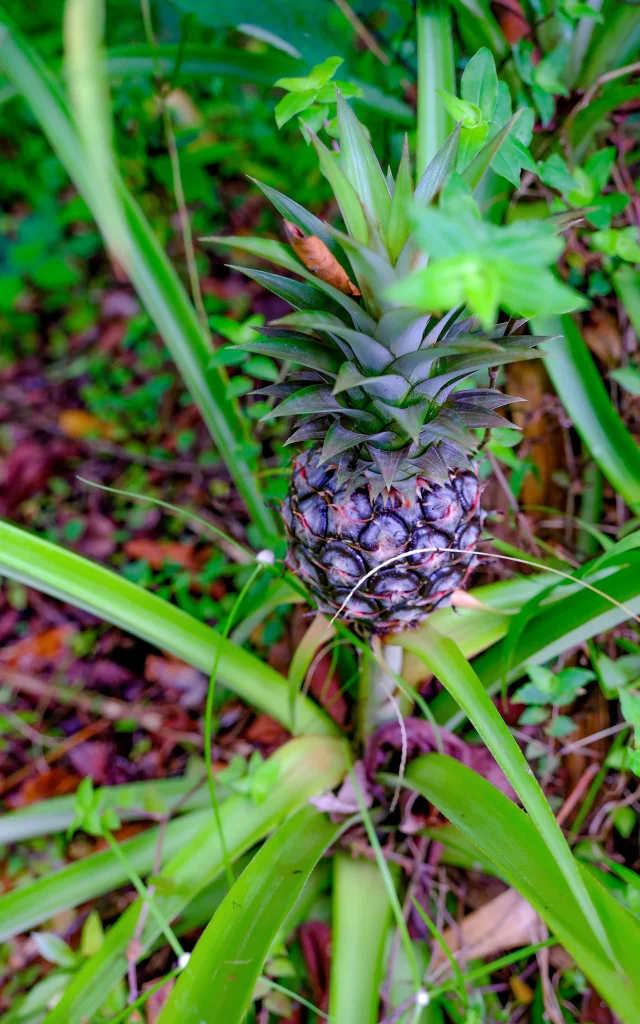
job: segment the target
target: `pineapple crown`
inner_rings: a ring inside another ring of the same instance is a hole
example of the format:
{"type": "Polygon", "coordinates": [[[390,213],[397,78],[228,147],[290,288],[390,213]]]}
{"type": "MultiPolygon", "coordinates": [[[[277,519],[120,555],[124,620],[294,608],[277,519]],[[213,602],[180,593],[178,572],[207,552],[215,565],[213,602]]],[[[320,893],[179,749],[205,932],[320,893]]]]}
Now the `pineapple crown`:
{"type": "Polygon", "coordinates": [[[303,129],[317,152],[321,169],[331,186],[347,231],[338,230],[270,186],[257,183],[283,217],[288,245],[270,239],[219,237],[209,239],[259,256],[297,275],[301,280],[250,268],[236,267],[290,304],[295,311],[259,329],[259,337],[240,346],[249,351],[274,357],[300,368],[256,393],[280,400],[267,417],[294,417],[296,428],[285,443],[322,442],[320,461],[338,465],[338,481],[370,485],[374,493],[393,488],[411,495],[418,476],[444,481],[453,469],[468,468],[479,443],[473,429],[505,425],[495,410],[517,400],[489,387],[460,388],[471,376],[494,368],[538,355],[533,347],[544,338],[513,334],[525,322],[513,319],[520,313],[566,311],[579,305],[581,297],[559,281],[548,268],[563,249],[552,223],[525,221],[502,228],[483,222],[472,194],[519,118],[517,112],[460,172],[459,162],[461,123],[452,133],[413,189],[407,141],[396,177],[383,173],[366,133],[345,99],[337,94],[337,113],[340,159],[311,131],[303,129]],[[511,319],[495,323],[499,306],[511,313],[511,319]],[[545,306],[531,310],[532,292],[545,306]]]}

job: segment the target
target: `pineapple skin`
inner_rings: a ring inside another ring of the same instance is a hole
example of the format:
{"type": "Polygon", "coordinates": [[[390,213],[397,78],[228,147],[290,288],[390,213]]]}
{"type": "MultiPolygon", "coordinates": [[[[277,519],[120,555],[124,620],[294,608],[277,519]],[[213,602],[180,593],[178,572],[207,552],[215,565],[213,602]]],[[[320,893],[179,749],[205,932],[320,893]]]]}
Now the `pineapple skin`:
{"type": "Polygon", "coordinates": [[[368,485],[351,490],[348,483],[337,488],[337,462],[320,464],[320,447],[299,454],[294,463],[289,490],[282,512],[289,536],[288,565],[316,597],[320,610],[333,616],[357,582],[388,559],[424,547],[438,550],[408,555],[380,569],[360,586],[339,617],[362,633],[383,635],[414,627],[439,605],[445,604],[453,591],[466,586],[476,561],[473,554],[480,538],[483,517],[477,475],[469,470],[451,470],[447,484],[418,477],[413,501],[393,489],[372,500],[368,485]],[[463,555],[450,549],[463,549],[463,555]]]}

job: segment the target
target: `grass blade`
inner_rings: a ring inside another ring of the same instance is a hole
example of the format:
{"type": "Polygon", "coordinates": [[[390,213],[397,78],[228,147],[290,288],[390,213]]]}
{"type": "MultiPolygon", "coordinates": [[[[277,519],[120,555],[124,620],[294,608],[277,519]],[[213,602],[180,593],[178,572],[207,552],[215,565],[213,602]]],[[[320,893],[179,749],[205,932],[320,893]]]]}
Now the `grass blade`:
{"type": "MultiPolygon", "coordinates": [[[[256,467],[244,421],[235,402],[227,398],[225,371],[208,369],[211,351],[192,304],[174,269],[140,209],[113,167],[110,152],[104,152],[104,130],[101,134],[101,148],[95,152],[83,145],[67,112],[64,96],[28,43],[18,35],[5,12],[0,8],[0,66],[28,102],[44,133],[98,222],[108,247],[120,253],[124,244],[127,273],[169,350],[193,399],[197,405],[252,517],[265,536],[276,534],[275,516],[266,507],[255,479],[256,467]],[[110,168],[105,193],[105,171],[110,168]],[[94,175],[98,166],[102,169],[96,179],[94,175]]],[[[104,111],[94,110],[95,100],[85,96],[81,102],[85,141],[97,138],[96,125],[105,124],[104,111]]],[[[81,93],[87,84],[78,81],[91,56],[88,52],[75,72],[77,87],[81,93]]]]}
{"type": "MultiPolygon", "coordinates": [[[[244,795],[231,796],[220,808],[226,846],[232,859],[236,859],[306,803],[310,797],[338,784],[347,769],[346,748],[341,740],[305,737],[291,742],[278,750],[266,763],[277,768],[277,776],[264,800],[257,804],[244,795]]],[[[108,933],[101,949],[83,965],[60,1002],[46,1018],[46,1024],[80,1024],[92,1018],[112,986],[127,971],[127,951],[137,925],[141,904],[139,900],[130,906],[108,933]]],[[[212,814],[202,828],[164,867],[161,876],[165,881],[155,896],[163,917],[171,922],[207,886],[222,873],[224,860],[218,834],[212,814]]],[[[141,937],[140,959],[144,957],[159,937],[159,928],[152,918],[147,918],[141,937]]]]}
{"type": "Polygon", "coordinates": [[[222,1020],[227,1024],[241,1024],[250,1004],[254,988],[272,944],[294,905],[313,869],[327,847],[336,838],[339,828],[312,807],[305,807],[281,826],[256,855],[229,892],[198,942],[159,1019],[159,1024],[213,1024],[222,1020]]]}
{"type": "MultiPolygon", "coordinates": [[[[207,674],[211,673],[216,653],[219,648],[218,679],[249,703],[265,711],[288,728],[292,727],[290,712],[288,683],[281,675],[265,663],[180,609],[102,566],[5,522],[0,522],[0,573],[88,611],[179,657],[207,674]]],[[[336,736],[337,730],[326,713],[301,693],[297,699],[295,721],[300,732],[336,736]]]]}
{"type": "Polygon", "coordinates": [[[444,685],[467,715],[511,783],[555,859],[577,901],[582,905],[590,926],[607,956],[612,957],[611,943],[576,866],[574,859],[549,805],[532,771],[502,717],[491,700],[474,670],[453,642],[430,626],[419,642],[408,632],[396,638],[398,643],[417,654],[444,685]]]}
{"type": "Polygon", "coordinates": [[[543,346],[545,366],[557,392],[583,441],[607,478],[634,512],[640,512],[640,449],[623,424],[613,406],[592,358],[571,315],[558,317],[535,318],[534,325],[536,333],[560,336],[547,346],[543,346]]]}
{"type": "Polygon", "coordinates": [[[442,755],[432,754],[416,759],[408,768],[403,785],[420,793],[433,803],[471,839],[485,857],[492,861],[500,874],[529,901],[625,1024],[634,1024],[640,1017],[640,985],[637,969],[637,958],[640,945],[640,927],[637,920],[599,884],[589,870],[574,862],[574,869],[602,921],[622,972],[615,969],[609,959],[603,955],[593,934],[586,907],[569,885],[554,854],[542,839],[530,817],[487,781],[459,762],[442,755]]]}

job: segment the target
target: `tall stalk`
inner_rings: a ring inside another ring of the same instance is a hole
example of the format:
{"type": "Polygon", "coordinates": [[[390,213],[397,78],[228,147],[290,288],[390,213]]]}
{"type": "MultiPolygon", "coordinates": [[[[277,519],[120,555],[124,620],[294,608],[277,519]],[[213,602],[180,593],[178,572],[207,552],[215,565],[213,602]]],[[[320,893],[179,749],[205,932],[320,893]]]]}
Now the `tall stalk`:
{"type": "Polygon", "coordinates": [[[411,709],[411,702],[403,693],[398,701],[394,696],[397,686],[395,676],[401,675],[404,652],[402,648],[394,645],[382,645],[376,637],[374,643],[374,652],[379,659],[378,663],[372,658],[363,658],[359,683],[358,708],[358,731],[364,741],[382,723],[396,718],[398,713],[409,714],[411,709]],[[384,664],[390,671],[385,671],[384,664]]]}
{"type": "Polygon", "coordinates": [[[417,0],[417,48],[418,52],[417,115],[417,180],[419,180],[427,165],[445,142],[453,128],[453,123],[436,90],[455,92],[455,74],[451,12],[448,0],[417,0]]]}

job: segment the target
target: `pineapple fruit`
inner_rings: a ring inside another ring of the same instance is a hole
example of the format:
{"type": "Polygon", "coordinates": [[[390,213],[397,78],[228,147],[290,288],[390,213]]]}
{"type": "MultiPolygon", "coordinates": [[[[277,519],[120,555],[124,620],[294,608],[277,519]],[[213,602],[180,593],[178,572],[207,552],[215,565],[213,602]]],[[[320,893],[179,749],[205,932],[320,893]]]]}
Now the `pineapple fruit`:
{"type": "Polygon", "coordinates": [[[469,580],[482,527],[479,483],[472,459],[479,442],[472,429],[506,425],[496,410],[514,400],[491,387],[462,386],[470,376],[511,361],[533,357],[533,338],[507,336],[512,320],[485,331],[460,306],[439,316],[409,308],[394,296],[394,286],[427,262],[411,235],[411,203],[431,203],[456,170],[459,128],[451,135],[413,190],[407,145],[396,178],[383,173],[366,134],[349,105],[338,96],[340,159],[309,131],[323,170],[332,187],[347,231],[337,230],[282,194],[257,182],[282,215],[289,245],[265,239],[219,237],[213,240],[253,253],[297,274],[303,281],[254,269],[238,268],[287,301],[295,311],[263,329],[244,349],[282,359],[289,367],[281,380],[258,391],[279,401],[269,415],[292,417],[296,427],[286,443],[305,447],[295,459],[283,515],[289,537],[288,565],[313,593],[321,611],[341,616],[364,632],[384,634],[415,625],[469,580]]]}

